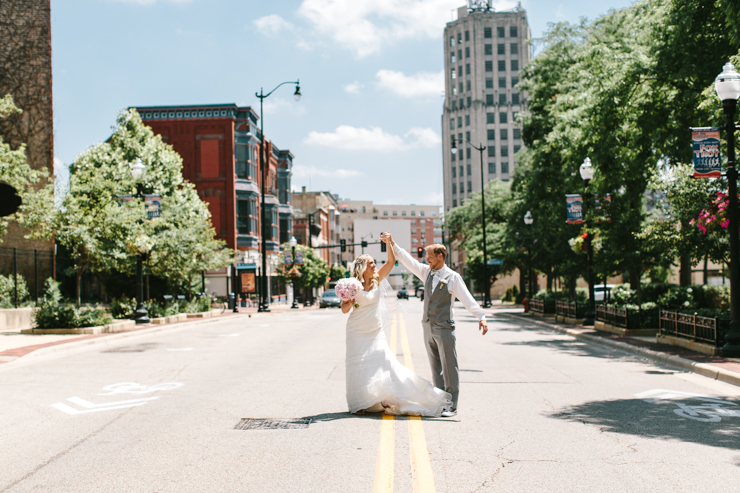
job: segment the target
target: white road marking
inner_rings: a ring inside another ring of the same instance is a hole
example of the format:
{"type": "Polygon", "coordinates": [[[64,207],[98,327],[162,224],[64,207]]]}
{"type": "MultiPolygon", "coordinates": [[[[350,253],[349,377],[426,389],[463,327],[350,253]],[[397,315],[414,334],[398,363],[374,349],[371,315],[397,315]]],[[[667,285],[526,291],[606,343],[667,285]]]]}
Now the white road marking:
{"type": "Polygon", "coordinates": [[[720,404],[737,405],[736,403],[731,402],[715,397],[702,394],[689,393],[685,392],[662,389],[655,389],[635,394],[635,396],[649,403],[654,403],[661,400],[672,400],[676,398],[685,399],[691,399],[712,402],[720,404]]]}
{"type": "Polygon", "coordinates": [[[194,348],[168,348],[167,351],[190,351],[194,350],[194,348]]]}
{"type": "Polygon", "coordinates": [[[146,404],[150,401],[158,398],[157,396],[153,397],[138,399],[112,402],[101,404],[95,404],[80,398],[80,397],[75,396],[67,399],[69,401],[88,409],[86,410],[79,410],[61,402],[53,404],[52,407],[71,415],[111,410],[134,407],[146,404]]]}
{"type": "Polygon", "coordinates": [[[241,335],[238,333],[232,333],[230,334],[220,334],[221,337],[236,337],[241,335]]]}
{"type": "Polygon", "coordinates": [[[736,402],[727,401],[714,396],[661,389],[655,389],[648,391],[639,393],[634,395],[648,403],[654,404],[661,401],[674,401],[678,407],[672,411],[679,416],[701,422],[720,422],[723,417],[740,417],[740,410],[736,407],[733,409],[726,409],[722,406],[738,406],[736,402]],[[690,405],[683,403],[687,401],[698,401],[702,403],[698,405],[690,405]]]}

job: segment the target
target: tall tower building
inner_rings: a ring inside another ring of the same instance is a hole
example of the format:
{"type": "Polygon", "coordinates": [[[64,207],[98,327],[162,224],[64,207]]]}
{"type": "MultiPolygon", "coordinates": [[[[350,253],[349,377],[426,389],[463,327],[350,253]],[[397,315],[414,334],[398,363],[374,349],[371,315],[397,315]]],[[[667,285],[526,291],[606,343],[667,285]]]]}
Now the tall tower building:
{"type": "Polygon", "coordinates": [[[513,10],[496,12],[491,6],[491,0],[469,0],[467,6],[458,8],[458,19],[447,24],[444,31],[445,85],[445,100],[442,119],[443,149],[444,211],[458,206],[473,193],[481,190],[481,159],[479,151],[472,148],[468,142],[479,148],[485,146],[483,153],[483,179],[486,183],[492,179],[509,180],[515,166],[514,155],[522,145],[519,127],[516,123],[517,113],[526,109],[526,95],[518,90],[519,71],[531,59],[530,32],[526,12],[520,5],[513,10]],[[457,153],[451,153],[453,135],[456,142],[457,153]]]}

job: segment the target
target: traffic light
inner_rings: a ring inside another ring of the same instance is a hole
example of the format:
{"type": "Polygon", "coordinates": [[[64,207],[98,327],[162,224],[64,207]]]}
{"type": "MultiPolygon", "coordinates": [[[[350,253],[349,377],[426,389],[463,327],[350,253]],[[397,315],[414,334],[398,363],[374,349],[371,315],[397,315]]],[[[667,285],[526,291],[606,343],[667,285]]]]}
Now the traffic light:
{"type": "Polygon", "coordinates": [[[344,239],[340,239],[340,248],[342,253],[346,252],[346,240],[344,239]]]}
{"type": "Polygon", "coordinates": [[[418,258],[423,258],[423,254],[424,248],[422,247],[418,247],[417,250],[417,254],[418,258]]]}
{"type": "Polygon", "coordinates": [[[387,252],[387,247],[386,243],[381,241],[381,252],[383,253],[387,252]]]}
{"type": "Polygon", "coordinates": [[[397,260],[396,262],[395,260],[395,262],[394,266],[397,267],[399,265],[397,260]]]}
{"type": "Polygon", "coordinates": [[[368,242],[363,240],[362,242],[361,240],[361,246],[362,248],[366,248],[368,246],[368,242]]]}

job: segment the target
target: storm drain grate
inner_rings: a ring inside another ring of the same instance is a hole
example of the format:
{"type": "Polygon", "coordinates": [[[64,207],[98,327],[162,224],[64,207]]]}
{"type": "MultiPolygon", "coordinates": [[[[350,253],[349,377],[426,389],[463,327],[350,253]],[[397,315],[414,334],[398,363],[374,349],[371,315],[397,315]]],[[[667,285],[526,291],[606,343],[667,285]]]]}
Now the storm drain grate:
{"type": "Polygon", "coordinates": [[[283,429],[300,429],[307,428],[310,424],[312,420],[311,418],[276,419],[266,418],[268,419],[244,418],[233,428],[237,430],[260,430],[283,429]]]}

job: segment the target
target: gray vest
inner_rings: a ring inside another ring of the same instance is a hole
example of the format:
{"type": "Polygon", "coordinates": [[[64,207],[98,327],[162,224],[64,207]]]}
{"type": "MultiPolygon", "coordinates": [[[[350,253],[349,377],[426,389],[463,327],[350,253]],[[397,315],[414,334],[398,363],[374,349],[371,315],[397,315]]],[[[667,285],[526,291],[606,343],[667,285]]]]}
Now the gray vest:
{"type": "Polygon", "coordinates": [[[453,318],[453,309],[454,297],[448,288],[448,283],[450,279],[455,273],[448,268],[441,269],[439,274],[440,278],[438,283],[436,289],[432,290],[433,282],[433,277],[431,273],[427,276],[425,283],[424,312],[422,321],[430,323],[433,327],[451,329],[455,329],[455,324],[453,318]]]}

